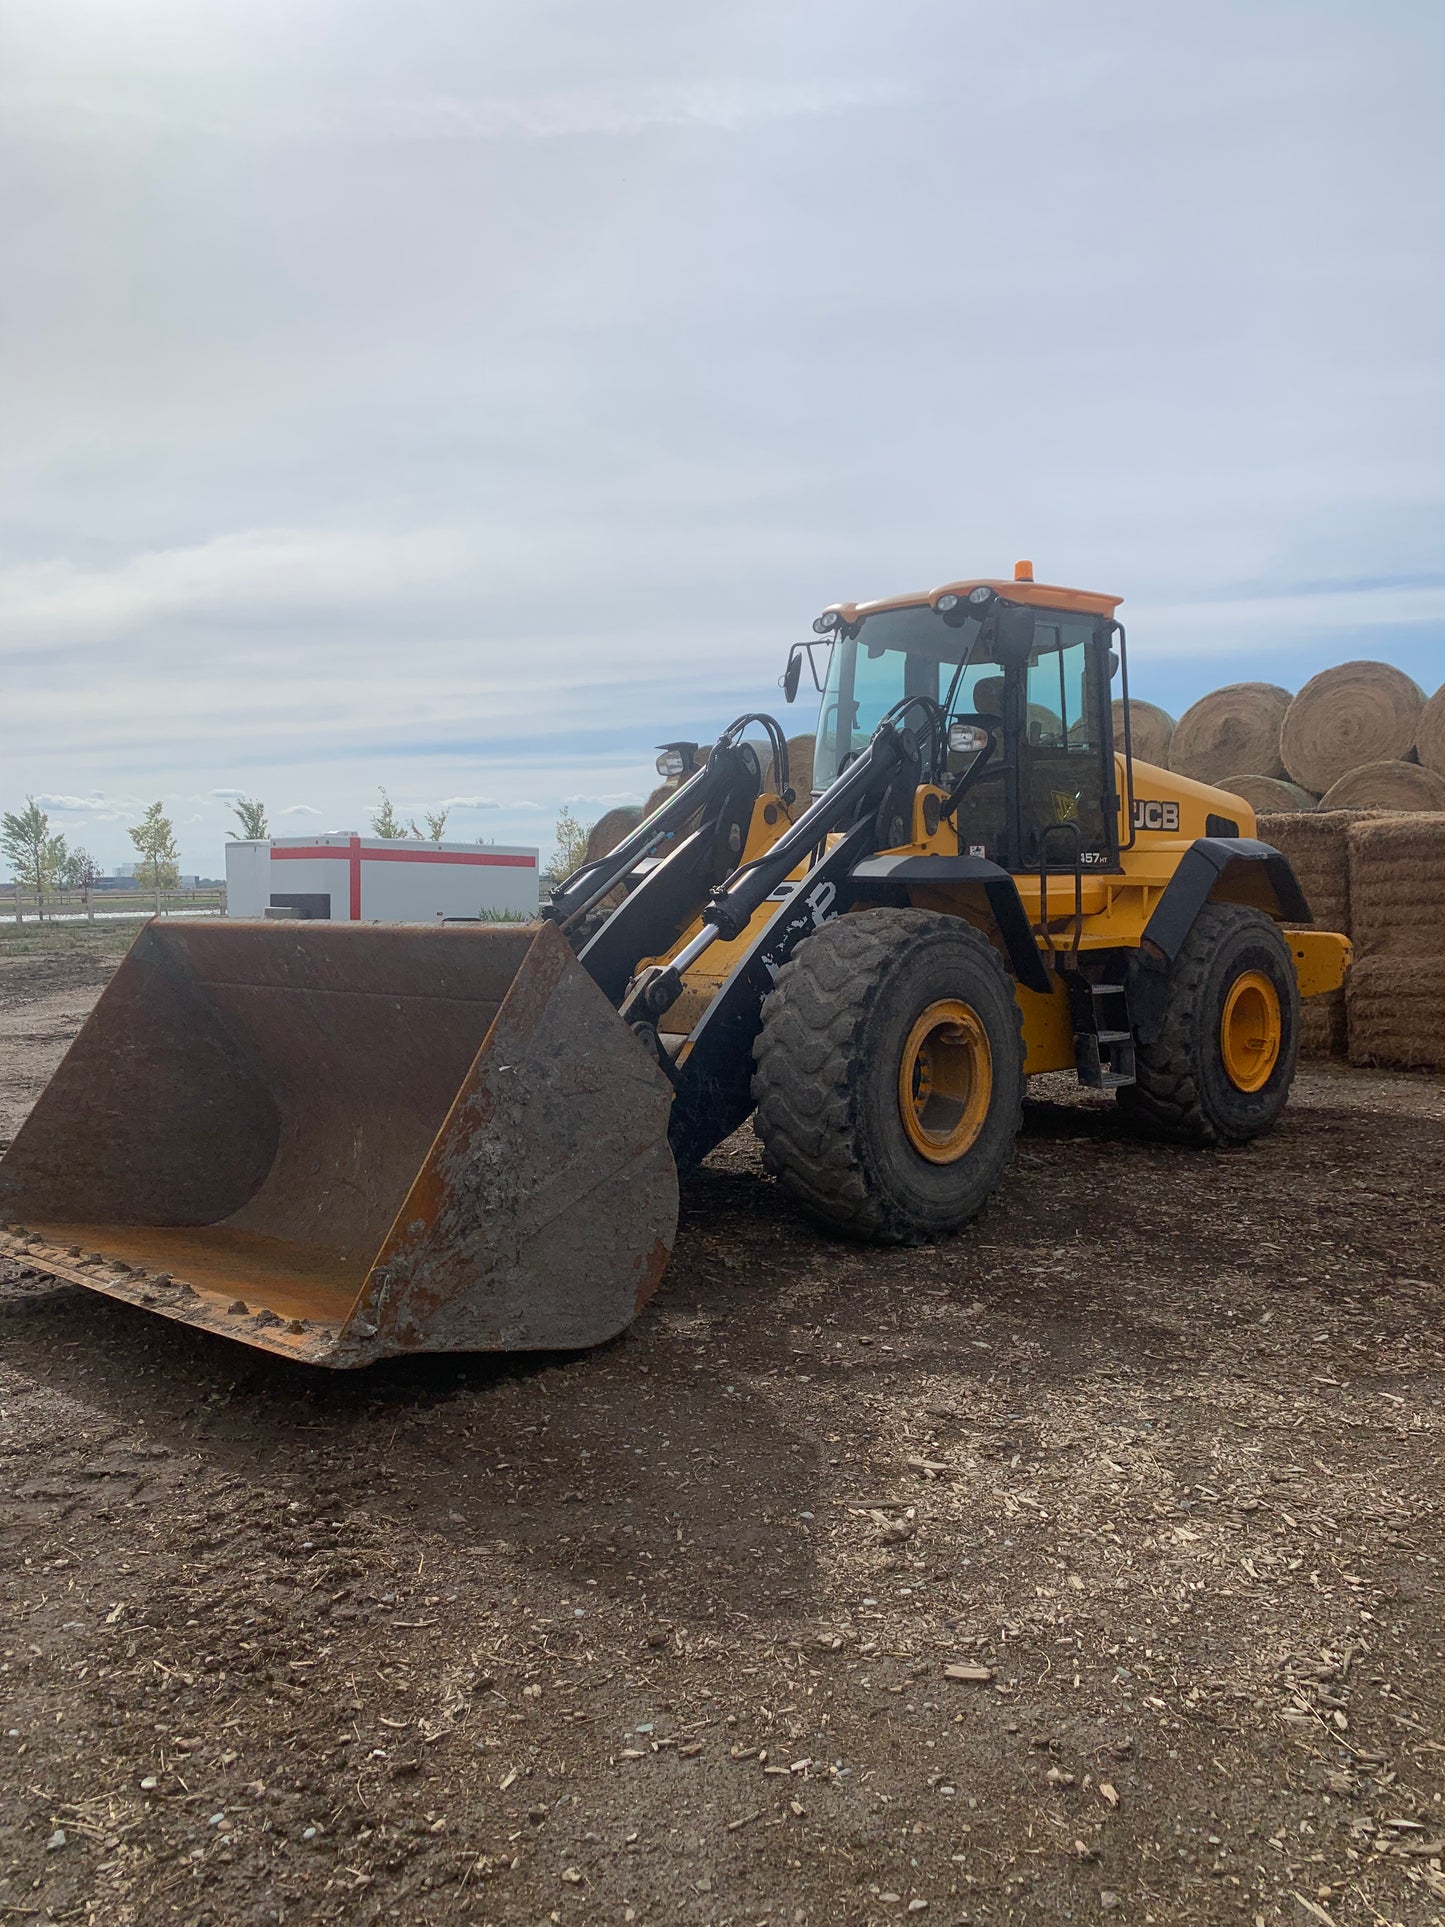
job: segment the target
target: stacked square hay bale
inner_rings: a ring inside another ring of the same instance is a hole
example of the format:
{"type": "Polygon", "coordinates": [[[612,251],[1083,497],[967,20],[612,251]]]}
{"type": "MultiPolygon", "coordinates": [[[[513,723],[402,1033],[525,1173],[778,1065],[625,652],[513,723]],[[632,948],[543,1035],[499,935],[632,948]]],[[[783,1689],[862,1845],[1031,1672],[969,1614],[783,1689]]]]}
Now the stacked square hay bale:
{"type": "MultiPolygon", "coordinates": [[[[1361,820],[1355,811],[1269,813],[1258,817],[1258,836],[1282,851],[1290,862],[1313,913],[1314,927],[1353,936],[1348,837],[1350,826],[1361,820]]],[[[1345,991],[1341,990],[1304,1000],[1301,1009],[1301,1053],[1318,1057],[1345,1053],[1347,1040],[1345,991]]]]}
{"type": "Polygon", "coordinates": [[[1445,1068],[1445,972],[1439,954],[1445,927],[1445,813],[1355,820],[1348,832],[1349,889],[1356,957],[1347,985],[1349,1056],[1356,1065],[1445,1068]]]}

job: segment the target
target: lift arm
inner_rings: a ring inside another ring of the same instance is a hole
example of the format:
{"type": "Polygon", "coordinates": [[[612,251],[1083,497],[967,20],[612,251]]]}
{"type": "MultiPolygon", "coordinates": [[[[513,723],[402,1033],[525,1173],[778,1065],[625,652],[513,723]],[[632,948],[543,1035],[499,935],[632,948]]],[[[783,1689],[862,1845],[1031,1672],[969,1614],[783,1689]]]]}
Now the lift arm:
{"type": "Polygon", "coordinates": [[[828,836],[867,817],[870,835],[857,855],[877,847],[876,815],[892,815],[886,806],[902,769],[919,764],[917,744],[909,731],[884,723],[858,757],[764,855],[738,869],[711,891],[700,931],[666,964],[641,975],[620,1009],[628,1020],[656,1023],[678,999],[686,971],[718,940],[740,936],[760,909],[799,864],[815,859],[828,836]]]}
{"type": "MultiPolygon", "coordinates": [[[[567,926],[596,905],[631,874],[635,867],[703,810],[714,812],[746,773],[741,747],[723,741],[714,747],[706,764],[607,855],[583,865],[551,892],[549,902],[541,911],[541,919],[567,926]]],[[[755,796],[759,776],[754,755],[752,775],[755,796]]]]}

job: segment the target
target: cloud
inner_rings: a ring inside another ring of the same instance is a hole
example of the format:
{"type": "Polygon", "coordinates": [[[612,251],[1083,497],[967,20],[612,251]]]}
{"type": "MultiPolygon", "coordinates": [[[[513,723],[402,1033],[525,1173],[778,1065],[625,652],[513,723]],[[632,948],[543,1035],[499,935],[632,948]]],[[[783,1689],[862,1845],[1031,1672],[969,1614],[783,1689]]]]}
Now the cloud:
{"type": "Polygon", "coordinates": [[[223,802],[238,802],[247,797],[248,792],[238,789],[210,789],[205,794],[209,798],[223,802]]]}
{"type": "Polygon", "coordinates": [[[880,106],[906,97],[906,89],[885,82],[818,80],[778,84],[701,82],[608,91],[551,92],[516,97],[437,95],[391,101],[365,111],[346,131],[408,141],[502,140],[519,138],[532,141],[593,136],[634,136],[661,129],[699,128],[734,133],[754,125],[835,115],[880,106]]]}
{"type": "Polygon", "coordinates": [[[106,800],[97,792],[88,797],[48,792],[39,792],[34,799],[43,809],[71,812],[86,812],[106,808],[106,800]]]}
{"type": "Polygon", "coordinates": [[[276,813],[280,817],[297,816],[307,816],[318,817],[324,814],[321,810],[310,805],[302,803],[298,803],[279,809],[276,813]]]}
{"type": "Polygon", "coordinates": [[[121,823],[138,816],[146,806],[136,797],[113,797],[97,791],[87,796],[42,791],[35,794],[35,801],[46,811],[83,816],[95,823],[121,823]]]}
{"type": "Polygon", "coordinates": [[[1147,638],[1152,655],[1258,655],[1263,649],[1284,650],[1307,648],[1336,632],[1342,635],[1445,627],[1445,582],[1369,585],[1296,591],[1286,587],[1246,596],[1204,598],[1186,603],[1142,605],[1130,612],[1130,629],[1147,638]]]}
{"type": "Polygon", "coordinates": [[[108,640],[152,625],[204,614],[223,622],[344,609],[393,597],[458,572],[466,552],[455,533],[437,529],[401,532],[307,529],[253,529],[220,535],[199,544],[141,552],[110,568],[83,568],[66,559],[52,559],[0,569],[0,648],[42,641],[108,640]]]}
{"type": "Polygon", "coordinates": [[[1284,6],[1156,9],[1145,35],[1125,8],[817,5],[687,8],[652,0],[505,8],[505,32],[479,31],[467,0],[308,7],[27,0],[5,36],[0,121],[23,193],[6,204],[7,295],[1,320],[0,809],[42,790],[72,800],[101,861],[124,855],[127,799],[162,795],[209,820],[182,833],[185,867],[215,874],[230,801],[321,796],[320,815],[275,813],[276,827],[365,826],[382,782],[407,806],[434,796],[502,842],[548,842],[562,796],[585,818],[651,789],[657,742],[709,736],[759,706],[806,733],[816,708],[781,709],[777,674],[819,607],[1035,562],[1040,579],[1124,591],[1134,690],[1177,711],[1236,676],[1296,683],[1343,655],[1386,656],[1435,687],[1445,654],[1439,571],[1445,388],[1439,377],[1439,197],[1445,124],[1433,98],[1445,10],[1284,6]]]}
{"type": "Polygon", "coordinates": [[[696,79],[644,85],[469,94],[439,89],[370,98],[355,93],[339,106],[318,98],[302,103],[232,83],[223,96],[128,89],[124,98],[71,85],[44,87],[12,84],[0,92],[0,107],[11,139],[132,141],[162,136],[322,145],[537,142],[624,137],[691,128],[734,135],[752,127],[829,117],[873,108],[908,97],[909,88],[874,78],[747,80],[696,79]]]}

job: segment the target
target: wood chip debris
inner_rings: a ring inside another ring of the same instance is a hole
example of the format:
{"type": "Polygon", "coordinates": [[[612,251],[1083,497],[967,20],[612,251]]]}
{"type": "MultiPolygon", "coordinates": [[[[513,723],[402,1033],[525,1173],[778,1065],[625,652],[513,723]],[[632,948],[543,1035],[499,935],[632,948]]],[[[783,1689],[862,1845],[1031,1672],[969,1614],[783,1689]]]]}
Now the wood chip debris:
{"type": "Polygon", "coordinates": [[[1321,1906],[1294,1889],[1289,1890],[1295,1899],[1308,1913],[1327,1927],[1337,1927],[1334,1917],[1321,1906]]]}
{"type": "Polygon", "coordinates": [[[766,1809],[756,1809],[749,1813],[727,1822],[727,1831],[736,1831],[756,1820],[762,1816],[766,1809]]]}

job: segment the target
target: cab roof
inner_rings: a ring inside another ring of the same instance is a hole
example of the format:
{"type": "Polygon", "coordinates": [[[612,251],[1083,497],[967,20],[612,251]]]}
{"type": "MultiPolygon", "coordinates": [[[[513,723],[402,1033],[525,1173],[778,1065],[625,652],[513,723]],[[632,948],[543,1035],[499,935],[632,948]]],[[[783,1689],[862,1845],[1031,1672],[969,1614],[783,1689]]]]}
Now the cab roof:
{"type": "Polygon", "coordinates": [[[941,595],[952,594],[965,599],[970,591],[981,586],[991,589],[1005,600],[1073,613],[1111,617],[1123,598],[1083,590],[1016,579],[972,578],[944,583],[932,591],[906,594],[861,603],[841,602],[828,605],[829,611],[837,611],[848,625],[876,613],[917,606],[934,606],[941,595]]]}

